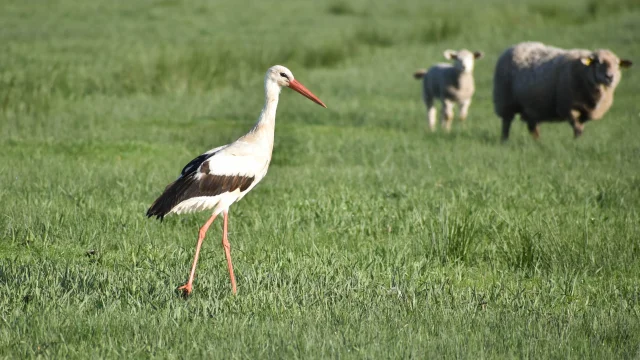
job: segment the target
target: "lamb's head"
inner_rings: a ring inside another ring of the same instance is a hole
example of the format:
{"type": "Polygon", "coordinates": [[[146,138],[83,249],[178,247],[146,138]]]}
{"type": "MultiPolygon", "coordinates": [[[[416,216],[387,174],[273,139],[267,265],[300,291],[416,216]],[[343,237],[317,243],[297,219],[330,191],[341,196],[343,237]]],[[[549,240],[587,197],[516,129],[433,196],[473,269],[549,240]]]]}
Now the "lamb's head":
{"type": "Polygon", "coordinates": [[[464,49],[458,51],[450,50],[444,50],[444,58],[454,61],[454,66],[461,72],[472,72],[474,67],[474,61],[483,57],[483,52],[477,51],[472,52],[464,49]]]}
{"type": "Polygon", "coordinates": [[[633,65],[631,61],[625,59],[621,60],[612,52],[608,50],[597,50],[586,56],[584,56],[580,59],[583,65],[586,66],[586,74],[588,81],[594,84],[603,85],[607,87],[616,87],[621,77],[620,68],[627,68],[633,65]]]}

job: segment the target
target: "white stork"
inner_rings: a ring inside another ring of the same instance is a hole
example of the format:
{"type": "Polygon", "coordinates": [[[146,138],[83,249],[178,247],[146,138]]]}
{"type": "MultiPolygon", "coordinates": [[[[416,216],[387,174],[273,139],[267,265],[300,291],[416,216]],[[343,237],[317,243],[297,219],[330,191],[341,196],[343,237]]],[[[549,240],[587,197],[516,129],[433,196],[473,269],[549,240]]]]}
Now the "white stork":
{"type": "Polygon", "coordinates": [[[265,95],[265,104],[256,124],[248,133],[232,143],[212,149],[195,158],[184,167],[178,179],[168,185],[161,196],[151,205],[147,212],[148,217],[156,216],[161,221],[165,215],[173,213],[178,214],[213,209],[212,215],[200,229],[191,272],[187,283],[179,288],[186,295],[191,294],[196,266],[201,246],[208,229],[217,216],[222,212],[224,217],[222,244],[225,252],[233,294],[237,292],[230,251],[230,245],[227,238],[228,212],[230,205],[239,200],[261,181],[266,174],[272,156],[276,111],[281,87],[289,87],[325,108],[325,104],[295,79],[290,70],[283,66],[276,65],[268,69],[264,79],[265,95]]]}

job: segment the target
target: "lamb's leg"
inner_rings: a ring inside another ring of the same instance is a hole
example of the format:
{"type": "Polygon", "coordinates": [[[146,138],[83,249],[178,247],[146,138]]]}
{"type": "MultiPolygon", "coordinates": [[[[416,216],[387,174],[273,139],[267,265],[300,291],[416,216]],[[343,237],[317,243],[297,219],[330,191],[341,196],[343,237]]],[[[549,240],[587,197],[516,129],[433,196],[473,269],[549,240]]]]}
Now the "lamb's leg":
{"type": "Polygon", "coordinates": [[[466,119],[468,115],[469,108],[471,103],[471,99],[464,101],[461,102],[460,107],[460,120],[464,122],[466,119]]]}
{"type": "Polygon", "coordinates": [[[425,98],[424,100],[426,105],[427,111],[427,119],[429,127],[431,131],[435,131],[437,112],[437,110],[435,106],[432,98],[425,98]]]}
{"type": "Polygon", "coordinates": [[[442,107],[443,105],[442,114],[442,125],[448,133],[451,129],[451,124],[454,116],[454,112],[453,110],[454,104],[453,102],[446,99],[444,99],[443,102],[442,107]]]}

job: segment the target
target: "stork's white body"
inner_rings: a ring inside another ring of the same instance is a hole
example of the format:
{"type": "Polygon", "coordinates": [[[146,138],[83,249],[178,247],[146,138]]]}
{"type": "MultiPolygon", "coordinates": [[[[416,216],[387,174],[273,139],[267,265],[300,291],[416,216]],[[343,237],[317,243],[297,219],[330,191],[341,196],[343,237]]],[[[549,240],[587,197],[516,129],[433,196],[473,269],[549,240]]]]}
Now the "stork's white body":
{"type": "MultiPolygon", "coordinates": [[[[213,209],[213,214],[217,215],[221,212],[228,210],[229,206],[243,197],[250,191],[263,179],[267,172],[271,160],[274,140],[275,118],[278,99],[276,95],[274,100],[267,103],[257,123],[251,131],[233,143],[210,150],[204,154],[216,153],[208,159],[209,165],[208,174],[222,176],[240,176],[254,179],[246,190],[237,189],[214,196],[203,196],[191,198],[178,203],[170,212],[178,214],[213,209]]],[[[207,174],[198,171],[196,176],[198,180],[207,174]]],[[[197,170],[201,170],[201,164],[197,170]]]]}

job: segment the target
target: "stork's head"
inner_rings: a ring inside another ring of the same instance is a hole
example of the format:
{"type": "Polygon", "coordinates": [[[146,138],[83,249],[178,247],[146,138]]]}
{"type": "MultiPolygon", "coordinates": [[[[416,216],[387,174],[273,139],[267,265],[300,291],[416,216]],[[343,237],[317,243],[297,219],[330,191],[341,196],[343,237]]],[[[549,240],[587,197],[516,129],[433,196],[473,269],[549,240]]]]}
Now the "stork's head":
{"type": "Polygon", "coordinates": [[[475,60],[483,57],[483,52],[477,51],[472,52],[465,49],[457,51],[451,50],[445,50],[444,54],[445,58],[450,60],[454,60],[454,65],[459,71],[464,72],[472,72],[474,67],[475,60]]]}
{"type": "Polygon", "coordinates": [[[265,85],[267,88],[267,92],[269,92],[269,86],[277,86],[279,89],[283,87],[288,87],[294,90],[318,104],[326,108],[326,105],[310,91],[295,79],[291,71],[286,67],[279,65],[275,65],[268,69],[265,78],[265,85]]]}

